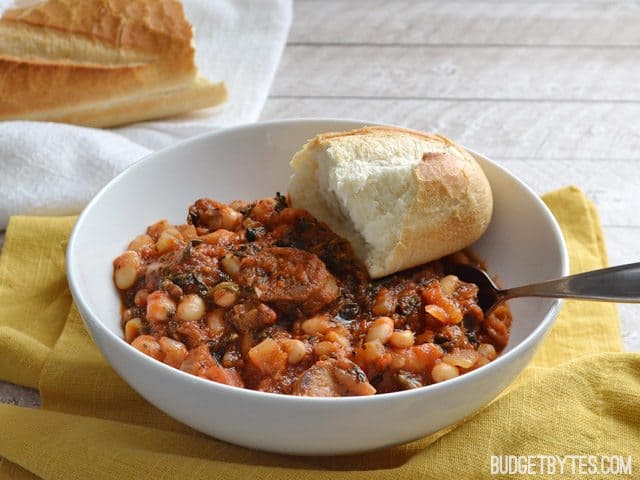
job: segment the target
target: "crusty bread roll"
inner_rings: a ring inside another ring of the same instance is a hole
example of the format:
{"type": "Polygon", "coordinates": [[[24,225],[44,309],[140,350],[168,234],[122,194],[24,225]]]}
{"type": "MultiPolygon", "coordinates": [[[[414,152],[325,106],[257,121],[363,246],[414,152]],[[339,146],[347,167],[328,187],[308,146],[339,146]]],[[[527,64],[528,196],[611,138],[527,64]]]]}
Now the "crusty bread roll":
{"type": "Polygon", "coordinates": [[[0,120],[16,119],[57,121],[97,127],[106,127],[166,116],[218,104],[227,98],[224,83],[212,84],[198,74],[195,64],[192,29],[178,0],[48,0],[41,2],[28,2],[32,6],[7,10],[0,19],[0,120]]]}
{"type": "Polygon", "coordinates": [[[377,278],[445,256],[468,246],[481,236],[489,224],[492,212],[492,196],[489,183],[481,168],[467,151],[443,136],[390,127],[367,127],[349,132],[321,134],[312,139],[293,157],[291,164],[294,170],[289,186],[292,206],[305,209],[351,243],[357,256],[363,261],[371,277],[377,278]]]}

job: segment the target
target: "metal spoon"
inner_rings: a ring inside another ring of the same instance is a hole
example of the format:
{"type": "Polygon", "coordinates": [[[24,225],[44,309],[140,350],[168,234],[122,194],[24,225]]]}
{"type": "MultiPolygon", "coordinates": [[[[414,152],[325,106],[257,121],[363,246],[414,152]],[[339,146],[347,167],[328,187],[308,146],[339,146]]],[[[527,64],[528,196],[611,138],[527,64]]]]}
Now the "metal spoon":
{"type": "Polygon", "coordinates": [[[634,263],[563,277],[549,281],[506,289],[499,289],[486,273],[470,265],[458,264],[446,264],[445,269],[448,274],[456,275],[462,281],[476,284],[479,288],[478,303],[487,316],[499,305],[510,298],[525,297],[566,298],[626,303],[640,303],[640,263],[634,263]]]}

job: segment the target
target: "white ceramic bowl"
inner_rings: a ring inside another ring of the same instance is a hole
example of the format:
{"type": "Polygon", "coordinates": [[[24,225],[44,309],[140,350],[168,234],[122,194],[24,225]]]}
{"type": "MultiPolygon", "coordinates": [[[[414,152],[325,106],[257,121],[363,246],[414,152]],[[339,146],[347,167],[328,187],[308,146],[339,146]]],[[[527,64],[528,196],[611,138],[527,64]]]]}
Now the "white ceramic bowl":
{"type": "MultiPolygon", "coordinates": [[[[309,398],[272,394],[231,387],[192,376],[147,357],[124,342],[121,329],[119,299],[112,281],[112,260],[126,248],[128,241],[158,219],[165,218],[174,223],[184,223],[188,206],[204,195],[224,202],[236,199],[252,200],[286,190],[290,173],[289,160],[307,139],[320,132],[349,130],[360,127],[366,122],[315,119],[268,122],[228,129],[191,139],[147,157],[111,181],[88,205],[77,222],[67,248],[67,274],[73,297],[96,344],[120,376],[151,403],[183,423],[214,437],[248,447],[281,453],[321,455],[351,453],[409,442],[446,427],[473,413],[498,395],[527,364],[558,312],[559,300],[523,299],[510,302],[514,320],[509,345],[500,357],[488,365],[450,381],[413,390],[367,397],[309,398]]],[[[494,163],[476,154],[492,185],[495,209],[491,226],[474,248],[507,287],[568,274],[568,260],[560,230],[547,208],[529,188],[494,163]]]]}

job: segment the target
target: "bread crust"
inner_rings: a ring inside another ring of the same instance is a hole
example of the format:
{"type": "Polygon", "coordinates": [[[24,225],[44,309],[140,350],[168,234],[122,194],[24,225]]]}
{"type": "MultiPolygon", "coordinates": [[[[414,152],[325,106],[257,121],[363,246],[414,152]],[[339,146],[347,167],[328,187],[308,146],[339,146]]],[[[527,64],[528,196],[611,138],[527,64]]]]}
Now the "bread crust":
{"type": "Polygon", "coordinates": [[[183,112],[189,109],[213,106],[227,99],[224,84],[208,84],[198,77],[194,60],[195,52],[192,43],[192,29],[185,16],[181,3],[175,0],[50,0],[36,6],[6,11],[0,20],[0,40],[5,50],[0,57],[0,119],[52,120],[101,127],[111,126],[183,112]],[[141,100],[146,108],[139,108],[141,100]],[[61,110],[74,114],[60,114],[61,110]]]}
{"type": "Polygon", "coordinates": [[[365,126],[351,131],[343,132],[328,132],[317,135],[306,144],[310,147],[321,145],[332,140],[343,137],[360,136],[371,135],[378,136],[382,135],[395,136],[403,134],[420,138],[426,140],[440,141],[448,145],[458,146],[446,137],[436,134],[431,134],[406,128],[385,126],[365,126]]]}
{"type": "MultiPolygon", "coordinates": [[[[191,43],[192,29],[185,16],[182,4],[176,0],[49,0],[31,7],[7,10],[3,15],[1,21],[34,26],[73,35],[81,35],[93,40],[103,42],[116,49],[129,49],[140,52],[147,52],[159,56],[178,51],[194,53],[191,43]]],[[[189,57],[185,60],[175,57],[166,60],[189,64],[189,57]]]]}
{"type": "Polygon", "coordinates": [[[189,84],[183,88],[173,86],[169,89],[146,92],[141,92],[128,96],[121,96],[105,101],[99,101],[94,105],[87,103],[77,106],[63,106],[53,109],[47,109],[45,116],[36,111],[24,115],[23,120],[42,120],[67,123],[92,127],[107,127],[124,125],[151,118],[161,118],[180,114],[185,112],[209,107],[211,102],[221,103],[227,99],[227,92],[224,83],[213,84],[206,82],[193,84],[189,84]]]}
{"type": "Polygon", "coordinates": [[[468,165],[477,165],[474,159],[459,146],[458,152],[465,154],[466,160],[473,163],[465,165],[448,153],[425,153],[422,162],[412,171],[419,185],[415,199],[404,221],[401,238],[396,248],[391,252],[384,267],[373,272],[375,276],[382,276],[440,258],[467,247],[478,239],[485,231],[490,223],[493,207],[493,202],[490,187],[486,178],[479,168],[469,168],[468,165]],[[419,218],[430,214],[432,221],[420,222],[419,218]]]}
{"type": "MultiPolygon", "coordinates": [[[[340,161],[348,164],[355,159],[354,155],[367,155],[367,138],[373,136],[377,148],[376,155],[382,157],[389,152],[403,152],[407,155],[414,155],[418,151],[423,151],[422,156],[411,160],[416,164],[406,173],[411,177],[400,181],[416,186],[405,209],[391,228],[400,231],[396,241],[382,252],[369,244],[353,247],[365,264],[372,278],[379,278],[445,256],[468,246],[479,238],[489,225],[493,207],[490,185],[482,170],[470,153],[446,137],[403,128],[375,126],[347,132],[334,132],[321,134],[311,139],[292,161],[294,169],[304,168],[305,163],[314,161],[315,152],[324,151],[340,157],[340,161]],[[339,146],[341,140],[351,137],[347,143],[339,146]]],[[[339,233],[352,239],[365,237],[362,232],[345,232],[345,228],[355,228],[353,223],[340,221],[345,212],[328,212],[327,204],[320,208],[305,203],[313,203],[313,197],[295,192],[319,186],[291,184],[290,189],[293,205],[319,213],[321,218],[339,233]]],[[[388,211],[393,211],[394,205],[387,205],[388,211]]],[[[306,175],[304,181],[308,183],[310,176],[306,175]]],[[[293,182],[298,180],[294,174],[293,182]]]]}

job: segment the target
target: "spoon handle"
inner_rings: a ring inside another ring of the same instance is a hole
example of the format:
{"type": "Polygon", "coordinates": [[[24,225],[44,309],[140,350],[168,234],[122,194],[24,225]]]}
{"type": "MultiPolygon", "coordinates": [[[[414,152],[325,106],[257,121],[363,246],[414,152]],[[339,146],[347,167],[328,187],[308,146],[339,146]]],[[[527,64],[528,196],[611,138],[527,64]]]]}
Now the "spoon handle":
{"type": "Polygon", "coordinates": [[[633,263],[569,276],[550,281],[507,289],[501,292],[503,299],[526,296],[534,297],[570,298],[629,303],[640,303],[640,263],[633,263]]]}

